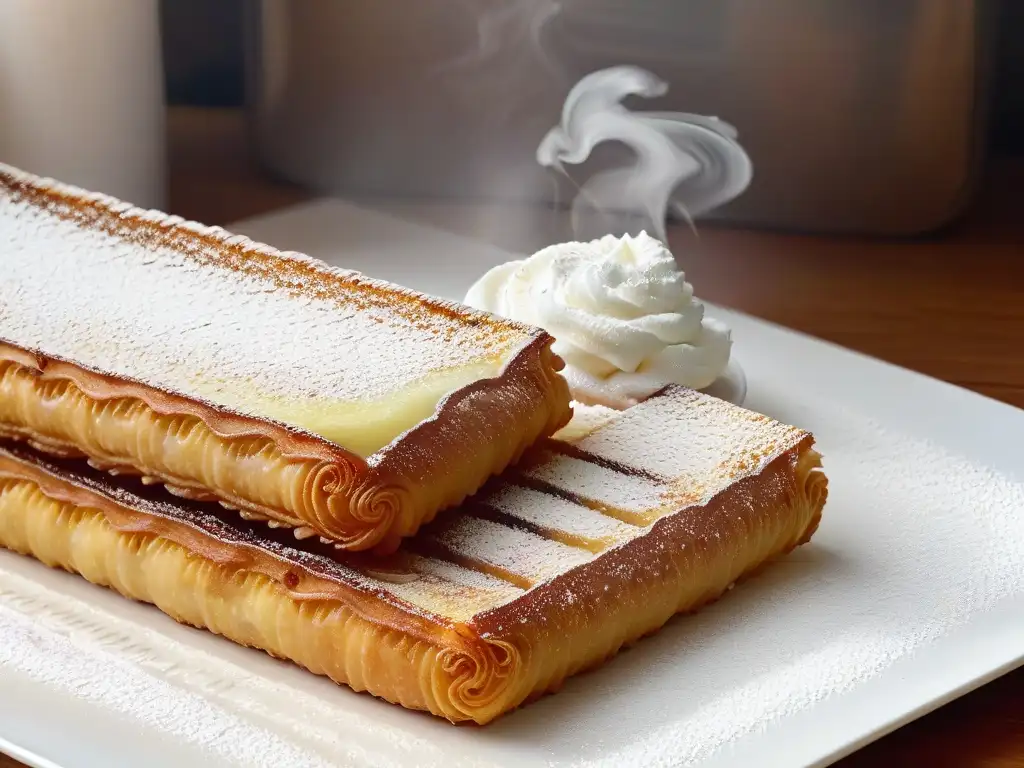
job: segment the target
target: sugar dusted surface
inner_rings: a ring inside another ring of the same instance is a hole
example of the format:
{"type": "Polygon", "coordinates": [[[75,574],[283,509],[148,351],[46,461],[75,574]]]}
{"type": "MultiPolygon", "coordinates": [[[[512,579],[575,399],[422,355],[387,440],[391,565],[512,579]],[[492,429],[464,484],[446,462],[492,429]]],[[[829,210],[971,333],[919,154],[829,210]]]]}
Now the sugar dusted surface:
{"type": "Polygon", "coordinates": [[[418,608],[427,614],[444,617],[457,622],[467,621],[479,612],[497,604],[505,603],[519,596],[521,591],[511,585],[482,573],[434,560],[425,562],[413,571],[421,576],[410,581],[377,582],[376,589],[385,589],[414,608],[418,608]]]}
{"type": "MultiPolygon", "coordinates": [[[[420,297],[405,292],[399,299],[394,288],[297,258],[289,263],[300,266],[282,282],[276,270],[267,266],[270,250],[196,225],[182,225],[185,231],[206,235],[177,243],[146,241],[137,228],[123,222],[102,230],[59,215],[60,209],[33,204],[13,193],[0,165],[0,245],[4,273],[0,285],[0,338],[116,375],[131,378],[253,415],[273,417],[283,399],[308,405],[378,401],[400,388],[417,384],[433,374],[475,365],[470,379],[496,374],[501,364],[532,338],[529,332],[447,306],[426,306],[420,297]],[[255,256],[222,260],[223,243],[249,247],[255,256]]],[[[151,226],[166,228],[177,220],[145,213],[151,226]]]]}
{"type": "Polygon", "coordinates": [[[418,557],[411,560],[411,571],[424,577],[407,583],[394,583],[386,585],[397,597],[437,615],[449,617],[454,621],[467,621],[479,612],[515,599],[523,593],[521,589],[486,574],[433,558],[418,557]]]}
{"type": "Polygon", "coordinates": [[[803,440],[805,432],[726,402],[685,388],[672,388],[666,396],[657,396],[617,416],[599,410],[585,409],[582,436],[570,441],[574,450],[557,455],[523,472],[528,480],[567,490],[594,506],[624,511],[629,522],[652,520],[665,513],[690,505],[701,504],[742,477],[760,472],[771,460],[803,440]]]}
{"type": "Polygon", "coordinates": [[[636,534],[636,528],[600,512],[548,493],[521,486],[506,485],[480,498],[481,502],[524,522],[544,529],[566,533],[592,540],[610,539],[615,540],[624,540],[636,534]]]}
{"type": "MultiPolygon", "coordinates": [[[[585,439],[560,448],[557,442],[519,472],[513,472],[444,523],[435,537],[450,553],[526,578],[534,587],[602,556],[557,540],[560,534],[603,541],[606,552],[649,532],[649,525],[662,517],[702,503],[747,475],[758,473],[774,457],[800,443],[805,433],[722,401],[681,388],[674,388],[603,422],[585,439]],[[477,516],[477,502],[512,517],[511,525],[477,516]],[[627,463],[620,447],[625,443],[632,449],[627,463]],[[665,461],[666,452],[677,459],[665,461]]],[[[622,567],[643,570],[643,563],[631,563],[622,567]]]]}
{"type": "Polygon", "coordinates": [[[621,472],[594,463],[586,459],[556,453],[543,463],[524,472],[527,481],[538,481],[548,486],[569,491],[574,495],[591,503],[640,514],[659,507],[662,494],[666,491],[666,483],[645,477],[621,472]]]}
{"type": "Polygon", "coordinates": [[[759,471],[767,462],[803,439],[803,431],[717,399],[691,391],[678,390],[673,398],[653,398],[627,420],[613,421],[579,441],[576,445],[581,450],[626,467],[633,467],[672,481],[673,486],[702,501],[739,476],[759,471]]]}
{"type": "Polygon", "coordinates": [[[590,552],[573,548],[526,531],[485,520],[467,516],[457,518],[437,539],[453,552],[477,562],[498,567],[509,572],[526,578],[535,583],[547,581],[568,569],[588,562],[594,557],[590,552]]]}

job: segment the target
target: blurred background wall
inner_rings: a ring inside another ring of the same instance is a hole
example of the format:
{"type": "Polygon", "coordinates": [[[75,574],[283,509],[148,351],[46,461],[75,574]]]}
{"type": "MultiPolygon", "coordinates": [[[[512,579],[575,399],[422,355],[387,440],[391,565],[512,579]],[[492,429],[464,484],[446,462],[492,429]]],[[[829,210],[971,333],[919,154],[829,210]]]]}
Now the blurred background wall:
{"type": "MultiPolygon", "coordinates": [[[[168,96],[171,103],[210,106],[238,106],[244,101],[243,10],[246,0],[161,0],[168,96]]],[[[997,152],[1024,153],[1024,0],[1000,0],[994,83],[993,109],[990,127],[991,148],[997,152]]]]}

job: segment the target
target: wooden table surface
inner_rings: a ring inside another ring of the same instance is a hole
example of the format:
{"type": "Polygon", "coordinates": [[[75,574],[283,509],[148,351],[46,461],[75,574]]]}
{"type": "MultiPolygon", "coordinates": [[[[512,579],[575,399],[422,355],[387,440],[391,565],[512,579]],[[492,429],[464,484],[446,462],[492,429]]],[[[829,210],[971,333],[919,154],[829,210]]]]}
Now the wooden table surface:
{"type": "MultiPolygon", "coordinates": [[[[706,228],[701,233],[701,257],[686,262],[687,275],[705,298],[985,394],[1024,408],[1024,213],[1021,209],[1024,158],[994,160],[971,210],[959,222],[937,235],[913,240],[884,240],[842,237],[818,237],[706,228]]],[[[841,768],[918,765],[939,768],[1024,768],[1024,672],[1022,668],[904,727],[838,763],[841,768]]],[[[211,224],[222,224],[308,199],[306,192],[264,179],[246,158],[239,116],[225,111],[171,110],[171,208],[174,213],[211,224]]],[[[671,236],[673,248],[684,248],[688,232],[676,229],[671,236]]],[[[21,765],[0,754],[0,768],[21,765]]]]}

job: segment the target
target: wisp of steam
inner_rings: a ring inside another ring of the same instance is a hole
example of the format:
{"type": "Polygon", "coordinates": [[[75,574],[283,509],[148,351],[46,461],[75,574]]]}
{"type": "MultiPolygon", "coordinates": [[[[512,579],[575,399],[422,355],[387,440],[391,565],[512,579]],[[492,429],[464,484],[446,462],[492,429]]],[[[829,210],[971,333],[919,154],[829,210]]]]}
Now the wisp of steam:
{"type": "Polygon", "coordinates": [[[498,59],[503,54],[519,55],[525,51],[537,52],[546,66],[555,72],[558,68],[544,55],[547,49],[543,37],[547,26],[562,10],[561,2],[554,0],[506,0],[499,8],[481,9],[479,0],[466,0],[466,12],[477,17],[477,37],[475,46],[446,64],[442,69],[451,70],[484,66],[498,59]]]}
{"type": "Polygon", "coordinates": [[[531,94],[542,97],[551,82],[563,84],[564,73],[562,68],[549,53],[552,46],[546,40],[553,21],[563,12],[562,0],[459,0],[466,16],[475,19],[476,38],[453,58],[441,64],[433,74],[452,84],[452,92],[476,107],[481,100],[491,104],[490,111],[481,116],[498,131],[514,116],[522,103],[530,103],[531,94]],[[517,99],[506,99],[495,104],[491,97],[495,91],[517,94],[517,99]]]}
{"type": "Polygon", "coordinates": [[[632,150],[635,160],[626,166],[596,173],[581,186],[572,203],[573,230],[577,237],[632,233],[644,229],[667,242],[666,222],[670,213],[681,215],[692,224],[693,219],[739,196],[748,186],[752,177],[752,162],[737,140],[737,132],[734,127],[716,118],[686,113],[630,111],[622,102],[629,96],[656,98],[668,93],[668,84],[649,71],[633,66],[618,66],[589,73],[572,88],[564,104],[561,123],[546,134],[537,150],[536,161],[569,177],[565,166],[585,163],[596,146],[604,142],[621,142],[632,150]]]}

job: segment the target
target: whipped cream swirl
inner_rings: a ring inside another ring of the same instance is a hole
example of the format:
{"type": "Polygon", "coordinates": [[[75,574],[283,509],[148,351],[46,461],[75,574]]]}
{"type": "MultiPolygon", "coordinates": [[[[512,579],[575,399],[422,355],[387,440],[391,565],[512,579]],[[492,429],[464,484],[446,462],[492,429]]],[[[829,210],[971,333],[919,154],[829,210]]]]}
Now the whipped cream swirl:
{"type": "Polygon", "coordinates": [[[671,382],[701,390],[719,378],[728,364],[731,347],[730,331],[723,323],[704,317],[704,309],[665,244],[643,232],[639,236],[607,237],[586,243],[574,242],[553,245],[524,260],[508,262],[490,270],[471,287],[464,302],[476,308],[546,329],[556,340],[553,350],[566,361],[565,375],[577,401],[623,407],[637,403],[671,382]]]}

